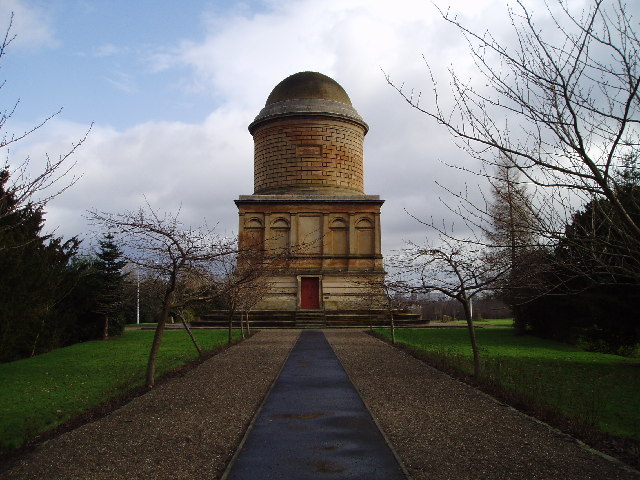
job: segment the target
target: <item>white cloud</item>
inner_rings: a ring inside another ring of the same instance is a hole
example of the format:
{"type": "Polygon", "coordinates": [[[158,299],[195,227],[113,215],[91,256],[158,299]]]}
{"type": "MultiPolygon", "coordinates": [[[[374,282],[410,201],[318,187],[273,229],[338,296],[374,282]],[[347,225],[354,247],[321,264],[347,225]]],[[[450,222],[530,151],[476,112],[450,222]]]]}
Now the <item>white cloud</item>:
{"type": "Polygon", "coordinates": [[[3,0],[0,3],[0,17],[3,27],[7,26],[12,12],[14,16],[11,31],[16,37],[12,44],[12,48],[26,48],[30,49],[46,47],[49,48],[58,45],[54,30],[51,24],[51,19],[45,10],[28,4],[22,0],[3,0]]]}
{"type": "Polygon", "coordinates": [[[120,71],[115,71],[110,74],[112,76],[105,78],[109,83],[118,89],[126,93],[134,93],[138,91],[138,87],[136,83],[135,78],[131,75],[127,73],[120,71]]]}
{"type": "MultiPolygon", "coordinates": [[[[443,91],[448,90],[447,70],[452,64],[463,77],[472,78],[474,70],[463,39],[456,30],[444,21],[430,2],[402,0],[392,3],[381,0],[290,0],[268,2],[266,10],[254,14],[243,7],[224,14],[206,13],[207,35],[201,40],[188,39],[149,58],[155,72],[176,68],[183,72],[183,88],[216,98],[219,107],[201,123],[145,123],[121,132],[98,124],[76,157],[83,179],[48,206],[48,228],[60,225],[60,233],[71,235],[87,231],[82,215],[89,207],[114,212],[135,209],[147,198],[154,208],[173,211],[181,205],[183,221],[193,224],[218,224],[220,233],[230,233],[237,229],[237,213],[233,199],[253,191],[252,139],[246,128],[263,105],[271,89],[286,76],[302,70],[318,70],[336,79],[346,90],[356,108],[371,127],[365,143],[365,192],[379,195],[387,201],[383,209],[383,245],[386,251],[401,248],[404,240],[421,240],[427,231],[404,211],[426,220],[452,217],[439,199],[448,195],[435,184],[436,180],[458,192],[469,182],[472,193],[478,180],[444,164],[474,168],[474,162],[456,147],[445,129],[409,107],[386,82],[381,67],[408,90],[424,90],[422,102],[432,102],[423,53],[443,91]]],[[[505,5],[495,0],[455,3],[467,20],[502,37],[508,35],[505,5]]],[[[83,134],[84,126],[55,120],[24,148],[36,158],[47,152],[55,154],[83,134]]],[[[124,88],[133,88],[124,75],[110,80],[124,88]]],[[[114,51],[106,44],[104,54],[114,51]]]]}
{"type": "Polygon", "coordinates": [[[93,51],[93,55],[97,57],[108,57],[116,55],[122,52],[123,50],[122,48],[115,45],[111,43],[107,43],[97,46],[93,51]]]}
{"type": "MultiPolygon", "coordinates": [[[[47,229],[61,235],[90,234],[85,217],[87,210],[118,212],[136,209],[148,201],[152,207],[161,210],[176,211],[181,207],[181,219],[189,225],[219,225],[218,232],[230,234],[237,229],[237,214],[233,200],[241,193],[251,192],[250,178],[252,147],[249,134],[245,134],[246,114],[235,110],[213,113],[203,124],[169,123],[148,123],[120,132],[107,127],[95,126],[86,141],[72,157],[77,164],[73,172],[82,176],[74,186],[50,202],[47,207],[47,229]]],[[[85,126],[54,120],[37,133],[38,140],[32,139],[12,156],[18,160],[30,152],[32,171],[38,171],[47,154],[54,158],[83,136],[85,126]]]]}
{"type": "MultiPolygon", "coordinates": [[[[444,41],[454,30],[442,20],[432,4],[419,1],[407,1],[392,5],[384,1],[345,0],[323,1],[307,0],[292,2],[271,2],[268,12],[252,15],[234,12],[230,17],[208,17],[209,33],[202,42],[188,41],[154,59],[157,69],[186,68],[193,73],[186,81],[186,87],[193,91],[208,91],[222,103],[257,114],[271,90],[280,80],[297,71],[314,70],[327,74],[343,85],[358,110],[371,127],[365,150],[365,181],[367,193],[380,195],[387,200],[383,214],[384,245],[391,249],[399,248],[405,239],[421,235],[424,228],[405,213],[406,209],[422,218],[447,214],[438,197],[444,194],[432,181],[438,179],[454,188],[462,188],[464,182],[459,171],[453,171],[443,166],[443,161],[454,164],[468,161],[462,152],[455,147],[442,128],[412,110],[386,82],[381,68],[398,80],[419,88],[425,84],[427,72],[421,56],[424,52],[438,75],[446,73],[446,68],[454,59],[464,71],[471,67],[470,59],[460,62],[464,46],[458,41],[444,41]]],[[[474,2],[478,12],[487,14],[481,7],[493,2],[474,2]]],[[[251,164],[241,175],[251,179],[251,164]]]]}

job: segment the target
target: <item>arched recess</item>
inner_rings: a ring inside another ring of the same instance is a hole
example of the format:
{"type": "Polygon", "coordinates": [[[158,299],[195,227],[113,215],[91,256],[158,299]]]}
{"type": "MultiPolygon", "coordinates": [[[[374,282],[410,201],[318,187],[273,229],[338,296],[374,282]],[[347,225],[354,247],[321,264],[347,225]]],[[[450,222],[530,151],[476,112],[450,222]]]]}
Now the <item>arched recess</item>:
{"type": "Polygon", "coordinates": [[[264,245],[264,227],[262,221],[256,217],[252,217],[246,221],[244,230],[245,232],[246,243],[249,248],[259,249],[263,249],[264,245]]]}
{"type": "Polygon", "coordinates": [[[271,247],[273,248],[275,253],[282,253],[288,251],[290,244],[290,226],[288,221],[283,217],[278,217],[271,223],[270,230],[271,247]]]}
{"type": "Polygon", "coordinates": [[[375,253],[375,237],[374,224],[369,218],[362,218],[356,222],[356,239],[357,253],[361,255],[371,255],[375,253]]]}
{"type": "Polygon", "coordinates": [[[337,218],[330,223],[330,247],[332,255],[346,255],[348,252],[348,224],[343,218],[337,218]]]}

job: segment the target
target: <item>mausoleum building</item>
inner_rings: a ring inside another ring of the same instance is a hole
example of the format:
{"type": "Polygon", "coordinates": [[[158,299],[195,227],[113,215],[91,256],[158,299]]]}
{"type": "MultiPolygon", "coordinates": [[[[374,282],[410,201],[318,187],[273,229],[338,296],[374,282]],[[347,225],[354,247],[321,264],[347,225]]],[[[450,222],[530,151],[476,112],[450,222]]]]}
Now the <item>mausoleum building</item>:
{"type": "Polygon", "coordinates": [[[268,97],[264,107],[248,127],[254,141],[254,191],[252,195],[241,195],[235,202],[239,210],[239,249],[257,248],[264,251],[266,257],[286,256],[285,268],[267,272],[268,290],[253,310],[338,311],[360,310],[376,306],[371,293],[384,277],[381,249],[380,209],[383,203],[379,196],[365,194],[363,178],[364,169],[363,146],[368,127],[353,106],[345,90],[334,80],[320,73],[302,72],[290,76],[278,84],[268,97]]]}

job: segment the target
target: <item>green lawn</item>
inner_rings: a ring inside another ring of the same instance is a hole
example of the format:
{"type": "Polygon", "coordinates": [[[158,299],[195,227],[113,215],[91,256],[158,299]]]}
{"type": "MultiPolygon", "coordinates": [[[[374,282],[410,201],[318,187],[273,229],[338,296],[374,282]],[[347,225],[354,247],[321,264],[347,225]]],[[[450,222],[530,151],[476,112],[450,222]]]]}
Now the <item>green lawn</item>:
{"type": "MultiPolygon", "coordinates": [[[[121,337],[104,342],[96,341],[78,344],[35,357],[0,365],[0,452],[18,447],[36,435],[54,427],[76,414],[95,406],[108,399],[143,384],[148,356],[154,330],[130,330],[121,337]]],[[[161,375],[197,357],[197,352],[185,331],[165,331],[157,363],[157,376],[161,375]]],[[[195,330],[194,333],[203,349],[210,350],[227,342],[227,330],[195,330]]]]}
{"type": "MultiPolygon", "coordinates": [[[[474,320],[475,325],[480,327],[485,326],[491,326],[512,327],[513,323],[513,318],[507,318],[505,319],[482,319],[474,320]]],[[[449,323],[452,325],[466,325],[466,320],[455,320],[449,323]]]]}
{"type": "MultiPolygon", "coordinates": [[[[512,328],[493,328],[489,329],[477,329],[476,333],[480,347],[485,380],[497,383],[507,390],[517,401],[525,401],[536,408],[555,410],[579,423],[596,426],[603,432],[640,441],[640,359],[582,351],[567,345],[530,336],[515,336],[512,328]]],[[[472,370],[472,359],[467,330],[456,328],[442,328],[436,329],[396,330],[398,341],[426,354],[437,364],[444,364],[470,374],[472,370]]],[[[390,334],[387,329],[375,330],[388,338],[390,334]]]]}
{"type": "MultiPolygon", "coordinates": [[[[513,318],[507,318],[505,319],[478,319],[473,322],[479,326],[488,325],[492,326],[511,327],[513,326],[513,318]]],[[[466,326],[466,321],[462,321],[466,326]]]]}

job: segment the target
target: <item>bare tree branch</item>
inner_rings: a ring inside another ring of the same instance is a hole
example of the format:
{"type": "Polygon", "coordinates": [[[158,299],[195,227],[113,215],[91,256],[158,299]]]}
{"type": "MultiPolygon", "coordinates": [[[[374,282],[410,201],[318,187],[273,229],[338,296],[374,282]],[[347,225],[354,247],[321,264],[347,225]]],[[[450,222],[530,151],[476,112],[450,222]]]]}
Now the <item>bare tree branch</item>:
{"type": "Polygon", "coordinates": [[[509,13],[517,40],[510,45],[502,44],[489,33],[477,33],[446,11],[440,11],[443,19],[456,27],[468,42],[469,52],[477,68],[478,78],[473,83],[463,80],[454,70],[450,70],[452,107],[445,110],[440,89],[425,58],[432,94],[431,103],[393,80],[385,73],[386,79],[410,105],[447,128],[459,146],[471,155],[489,164],[496,158],[507,158],[532,185],[556,190],[553,196],[578,195],[585,204],[595,195],[607,198],[612,204],[616,228],[623,229],[636,238],[640,238],[640,225],[619,198],[619,185],[614,172],[619,169],[625,157],[636,152],[640,143],[640,43],[630,14],[621,0],[610,2],[596,0],[578,16],[563,1],[557,1],[561,11],[557,15],[549,5],[547,9],[553,28],[543,30],[521,1],[509,13]],[[552,42],[546,38],[560,39],[552,42]]]}

